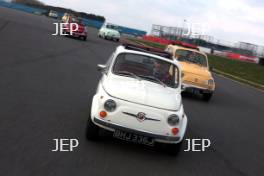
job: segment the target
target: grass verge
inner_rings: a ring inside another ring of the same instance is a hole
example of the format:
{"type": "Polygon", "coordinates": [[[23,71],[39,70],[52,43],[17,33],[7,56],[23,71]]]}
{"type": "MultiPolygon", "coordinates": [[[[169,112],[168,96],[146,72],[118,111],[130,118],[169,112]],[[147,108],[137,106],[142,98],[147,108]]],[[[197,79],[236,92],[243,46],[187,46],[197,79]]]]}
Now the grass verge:
{"type": "Polygon", "coordinates": [[[264,67],[260,65],[254,63],[250,63],[237,60],[234,60],[222,57],[212,55],[208,55],[209,64],[213,67],[215,72],[222,75],[236,80],[241,82],[246,83],[255,87],[260,88],[264,90],[264,67]]]}

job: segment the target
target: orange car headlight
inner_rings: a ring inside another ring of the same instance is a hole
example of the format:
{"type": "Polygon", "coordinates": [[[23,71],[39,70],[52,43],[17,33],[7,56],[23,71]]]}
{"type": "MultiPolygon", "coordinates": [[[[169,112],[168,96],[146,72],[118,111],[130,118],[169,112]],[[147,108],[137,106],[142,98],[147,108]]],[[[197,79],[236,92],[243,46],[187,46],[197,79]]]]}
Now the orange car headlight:
{"type": "Polygon", "coordinates": [[[209,79],[207,83],[209,86],[213,86],[214,84],[214,80],[213,79],[209,79]]]}

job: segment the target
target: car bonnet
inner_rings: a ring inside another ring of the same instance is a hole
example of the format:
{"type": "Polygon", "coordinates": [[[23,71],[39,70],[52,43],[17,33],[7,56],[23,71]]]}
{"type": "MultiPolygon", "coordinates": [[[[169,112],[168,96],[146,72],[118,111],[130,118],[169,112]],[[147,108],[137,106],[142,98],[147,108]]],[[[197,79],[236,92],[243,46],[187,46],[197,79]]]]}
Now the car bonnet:
{"type": "Polygon", "coordinates": [[[139,80],[131,77],[115,75],[105,77],[102,81],[102,85],[106,93],[113,97],[127,101],[139,104],[167,110],[176,111],[180,108],[181,102],[181,96],[179,92],[175,89],[168,87],[164,87],[163,85],[152,82],[145,80],[139,80]]]}

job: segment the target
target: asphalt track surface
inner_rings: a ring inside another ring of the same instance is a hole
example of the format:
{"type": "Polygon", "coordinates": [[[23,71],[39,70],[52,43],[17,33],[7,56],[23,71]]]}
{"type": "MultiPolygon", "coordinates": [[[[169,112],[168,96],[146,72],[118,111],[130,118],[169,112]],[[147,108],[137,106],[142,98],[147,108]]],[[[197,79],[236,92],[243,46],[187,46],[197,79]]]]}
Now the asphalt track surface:
{"type": "Polygon", "coordinates": [[[97,142],[90,142],[85,139],[85,130],[88,108],[91,98],[95,91],[100,75],[96,70],[97,63],[104,63],[118,44],[113,42],[97,38],[95,29],[89,28],[87,42],[61,36],[52,36],[55,30],[54,20],[0,7],[0,176],[48,176],[57,175],[61,176],[86,175],[108,175],[113,176],[122,175],[133,176],[140,175],[163,176],[167,175],[194,176],[264,176],[264,107],[264,93],[255,89],[215,75],[217,87],[214,97],[208,104],[198,98],[190,95],[185,96],[183,102],[189,119],[188,130],[186,137],[190,139],[199,138],[207,138],[211,140],[212,144],[210,148],[204,152],[187,152],[181,151],[178,157],[174,157],[157,149],[129,143],[113,139],[107,135],[97,142]],[[72,152],[52,152],[54,145],[53,138],[77,138],[80,143],[77,149],[72,152]]]}

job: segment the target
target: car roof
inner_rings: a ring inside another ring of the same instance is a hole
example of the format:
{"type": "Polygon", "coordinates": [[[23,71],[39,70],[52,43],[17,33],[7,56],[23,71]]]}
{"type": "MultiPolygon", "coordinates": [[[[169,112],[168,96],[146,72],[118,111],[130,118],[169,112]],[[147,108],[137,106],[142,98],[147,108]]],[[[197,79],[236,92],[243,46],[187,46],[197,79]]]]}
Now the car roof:
{"type": "Polygon", "coordinates": [[[196,49],[193,49],[184,47],[177,45],[169,45],[167,46],[173,48],[173,50],[179,49],[191,51],[202,54],[203,55],[207,57],[207,55],[203,52],[196,49]]]}
{"type": "Polygon", "coordinates": [[[130,53],[142,55],[151,57],[156,58],[160,60],[162,60],[168,62],[177,66],[178,67],[180,67],[180,65],[178,61],[174,59],[170,59],[154,54],[142,51],[134,50],[130,49],[126,49],[126,47],[122,45],[118,46],[116,50],[117,54],[124,53],[130,53]]]}
{"type": "Polygon", "coordinates": [[[105,27],[101,27],[104,28],[106,30],[113,31],[114,32],[118,32],[118,33],[120,32],[116,29],[109,28],[105,27]]]}

